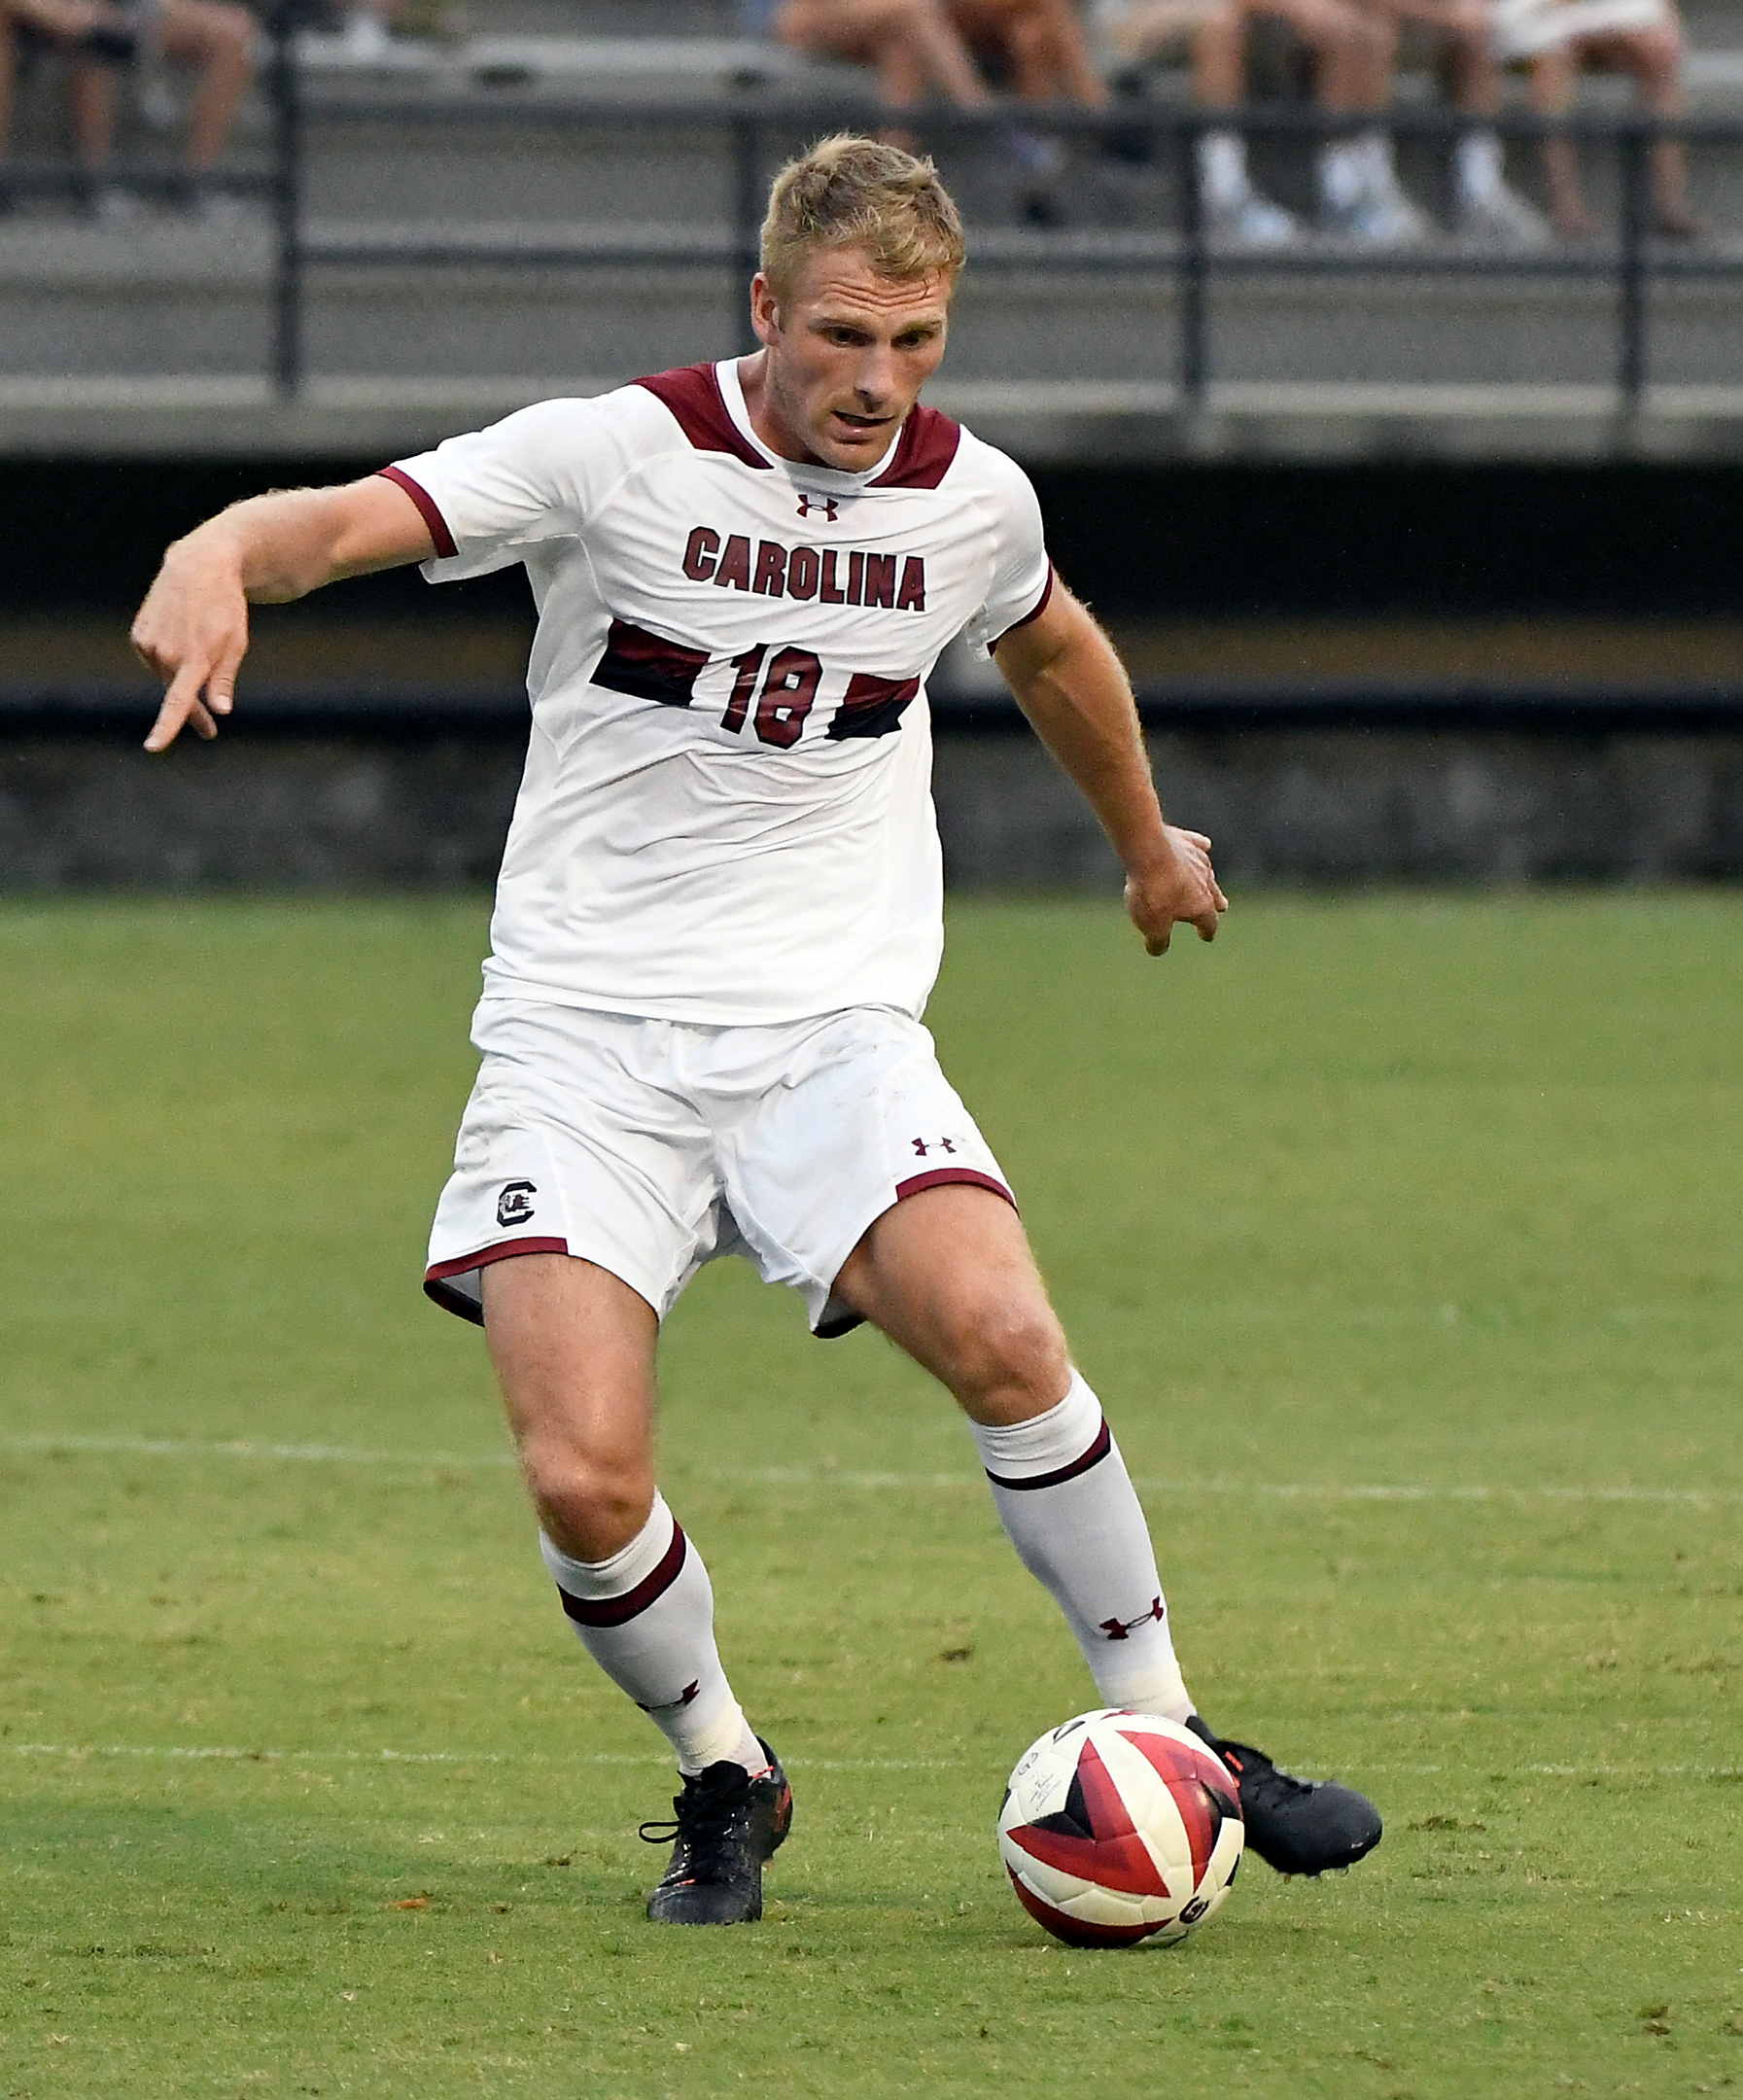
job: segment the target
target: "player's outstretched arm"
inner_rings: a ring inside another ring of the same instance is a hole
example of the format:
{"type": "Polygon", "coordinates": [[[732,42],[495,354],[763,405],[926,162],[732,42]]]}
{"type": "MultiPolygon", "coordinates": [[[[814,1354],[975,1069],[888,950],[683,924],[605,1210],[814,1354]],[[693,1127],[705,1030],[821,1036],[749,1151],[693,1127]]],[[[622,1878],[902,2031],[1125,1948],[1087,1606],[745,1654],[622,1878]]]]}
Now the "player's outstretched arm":
{"type": "Polygon", "coordinates": [[[1126,906],[1151,956],[1166,953],[1176,923],[1192,924],[1204,941],[1213,938],[1227,900],[1212,870],[1209,838],[1167,824],[1159,805],[1129,681],[1111,643],[1085,608],[1058,581],[1040,616],[1008,634],[996,645],[995,657],[1020,705],[1053,756],[1085,796],[1109,837],[1127,872],[1126,906]]]}
{"type": "Polygon", "coordinates": [[[431,558],[436,550],[429,528],[409,496],[391,480],[377,476],[349,485],[277,492],[237,503],[170,545],[133,624],[130,637],[136,652],[163,681],[167,690],[145,749],[161,752],[189,723],[203,738],[217,736],[217,718],[231,712],[236,676],[249,645],[249,604],[291,602],[332,580],[431,558]]]}

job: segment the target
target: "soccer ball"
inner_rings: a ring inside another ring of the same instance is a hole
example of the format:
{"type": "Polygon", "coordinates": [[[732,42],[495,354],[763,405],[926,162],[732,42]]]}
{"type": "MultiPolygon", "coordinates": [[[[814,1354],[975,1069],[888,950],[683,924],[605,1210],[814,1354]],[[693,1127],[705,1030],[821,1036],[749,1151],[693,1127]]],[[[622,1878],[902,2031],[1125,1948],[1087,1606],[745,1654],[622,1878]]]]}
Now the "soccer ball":
{"type": "Polygon", "coordinates": [[[1055,1937],[1075,1946],[1119,1946],[1153,1938],[1167,1944],[1180,1940],[1219,1908],[1236,1875],[1245,1839],[1236,1781],[1215,1754],[1185,1727],[1162,1718],[1123,1709],[1103,1709],[1079,1716],[1039,1738],[1020,1759],[1010,1778],[997,1825],[1000,1854],[1021,1904],[1055,1937]]]}

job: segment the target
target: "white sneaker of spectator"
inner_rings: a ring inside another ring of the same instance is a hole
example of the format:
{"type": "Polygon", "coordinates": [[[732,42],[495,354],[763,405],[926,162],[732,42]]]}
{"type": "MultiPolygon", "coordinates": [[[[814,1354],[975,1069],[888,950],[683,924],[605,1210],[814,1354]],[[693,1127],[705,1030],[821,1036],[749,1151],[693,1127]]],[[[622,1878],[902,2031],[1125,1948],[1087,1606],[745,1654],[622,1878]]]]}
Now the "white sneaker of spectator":
{"type": "Polygon", "coordinates": [[[95,186],[89,192],[86,208],[89,223],[103,231],[123,231],[136,228],[151,215],[146,199],[136,192],[106,181],[95,186]]]}
{"type": "Polygon", "coordinates": [[[348,10],[340,38],[341,49],[345,58],[364,63],[379,62],[389,54],[392,41],[386,19],[379,12],[366,7],[354,7],[348,10]]]}
{"type": "Polygon", "coordinates": [[[212,232],[231,232],[241,229],[250,214],[245,200],[231,192],[195,181],[184,203],[184,211],[189,223],[212,232]]]}
{"type": "Polygon", "coordinates": [[[1461,134],[1454,151],[1455,229],[1462,238],[1520,249],[1542,249],[1553,238],[1548,222],[1527,200],[1504,181],[1502,142],[1493,130],[1480,129],[1461,134]]]}
{"type": "Polygon", "coordinates": [[[1431,235],[1433,222],[1407,196],[1397,177],[1390,137],[1373,129],[1354,138],[1329,142],[1321,151],[1317,167],[1320,194],[1319,227],[1328,234],[1377,247],[1399,247],[1419,244],[1431,235]]]}
{"type": "Polygon", "coordinates": [[[1218,243],[1252,248],[1274,248],[1292,245],[1301,237],[1301,229],[1294,216],[1254,188],[1248,171],[1245,141],[1236,132],[1221,129],[1204,133],[1197,142],[1198,177],[1207,238],[1218,243]]]}
{"type": "Polygon", "coordinates": [[[1031,181],[1047,182],[1057,178],[1066,165],[1068,155],[1062,141],[1053,135],[1040,133],[1024,126],[1012,125],[999,132],[999,144],[1006,158],[1021,175],[1031,181]]]}
{"type": "Polygon", "coordinates": [[[133,102],[141,120],[150,130],[159,134],[175,131],[183,118],[182,102],[166,74],[162,54],[156,47],[142,40],[133,77],[133,102]]]}

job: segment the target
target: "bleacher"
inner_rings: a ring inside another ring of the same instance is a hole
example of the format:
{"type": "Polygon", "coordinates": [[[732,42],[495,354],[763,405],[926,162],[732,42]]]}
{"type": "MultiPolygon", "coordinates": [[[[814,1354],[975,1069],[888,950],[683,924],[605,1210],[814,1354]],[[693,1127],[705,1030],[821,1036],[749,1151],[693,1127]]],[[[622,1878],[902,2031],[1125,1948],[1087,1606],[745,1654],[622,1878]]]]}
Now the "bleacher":
{"type": "MultiPolygon", "coordinates": [[[[0,222],[0,449],[299,451],[400,444],[559,388],[590,390],[657,366],[723,353],[742,337],[744,193],[820,123],[870,119],[869,76],[744,40],[730,0],[474,0],[471,35],[451,44],[400,40],[383,63],[359,64],[336,36],[304,31],[296,44],[301,127],[300,394],[285,401],[272,384],[281,260],[270,196],[252,197],[233,226],[212,228],[160,213],[118,232],[79,223],[69,198],[21,193],[0,222]],[[749,169],[743,116],[758,119],[749,169]]],[[[1062,188],[1063,227],[1023,225],[1015,182],[988,135],[932,127],[931,142],[971,221],[972,250],[941,398],[1021,451],[1087,457],[1181,448],[1343,454],[1405,445],[1461,452],[1743,451],[1743,277],[1686,275],[1676,255],[1654,256],[1646,411],[1623,428],[1616,415],[1618,281],[1612,269],[1558,276],[1472,263],[1449,240],[1405,265],[1316,255],[1286,270],[1214,269],[1207,292],[1208,390],[1184,412],[1180,385],[1180,238],[1174,153],[1110,155],[1084,137],[1062,188]]],[[[1691,115],[1743,121],[1743,10],[1709,3],[1690,13],[1691,115]]],[[[1698,150],[1696,193],[1719,231],[1696,260],[1743,266],[1743,141],[1698,150]]],[[[14,155],[41,168],[63,155],[48,70],[23,94],[14,155]]],[[[1288,202],[1306,203],[1309,142],[1282,137],[1255,147],[1268,183],[1288,202]]],[[[265,174],[274,163],[277,120],[263,76],[236,140],[236,165],[265,174]]],[[[1422,138],[1403,146],[1406,180],[1431,209],[1444,204],[1445,143],[1422,138]]],[[[1184,82],[1162,71],[1123,114],[1182,108],[1184,82]]],[[[144,165],[169,166],[172,144],[132,119],[123,151],[144,165]]],[[[1592,146],[1593,203],[1616,218],[1615,156],[1592,146]]],[[[1406,78],[1404,107],[1428,107],[1433,84],[1406,78]]],[[[1591,107],[1620,106],[1614,89],[1597,83],[1591,107]]]]}

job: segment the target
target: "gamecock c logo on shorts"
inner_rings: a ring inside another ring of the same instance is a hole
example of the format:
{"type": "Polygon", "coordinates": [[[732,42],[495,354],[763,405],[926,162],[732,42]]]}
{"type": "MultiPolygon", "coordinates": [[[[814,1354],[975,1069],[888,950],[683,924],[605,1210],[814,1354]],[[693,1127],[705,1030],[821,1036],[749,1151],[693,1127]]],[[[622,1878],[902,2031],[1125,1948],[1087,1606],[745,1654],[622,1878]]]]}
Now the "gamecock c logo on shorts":
{"type": "Polygon", "coordinates": [[[534,1214],[533,1197],[537,1194],[536,1185],[528,1180],[514,1180],[505,1184],[499,1196],[496,1211],[498,1224],[505,1227],[526,1223],[534,1214]]]}

